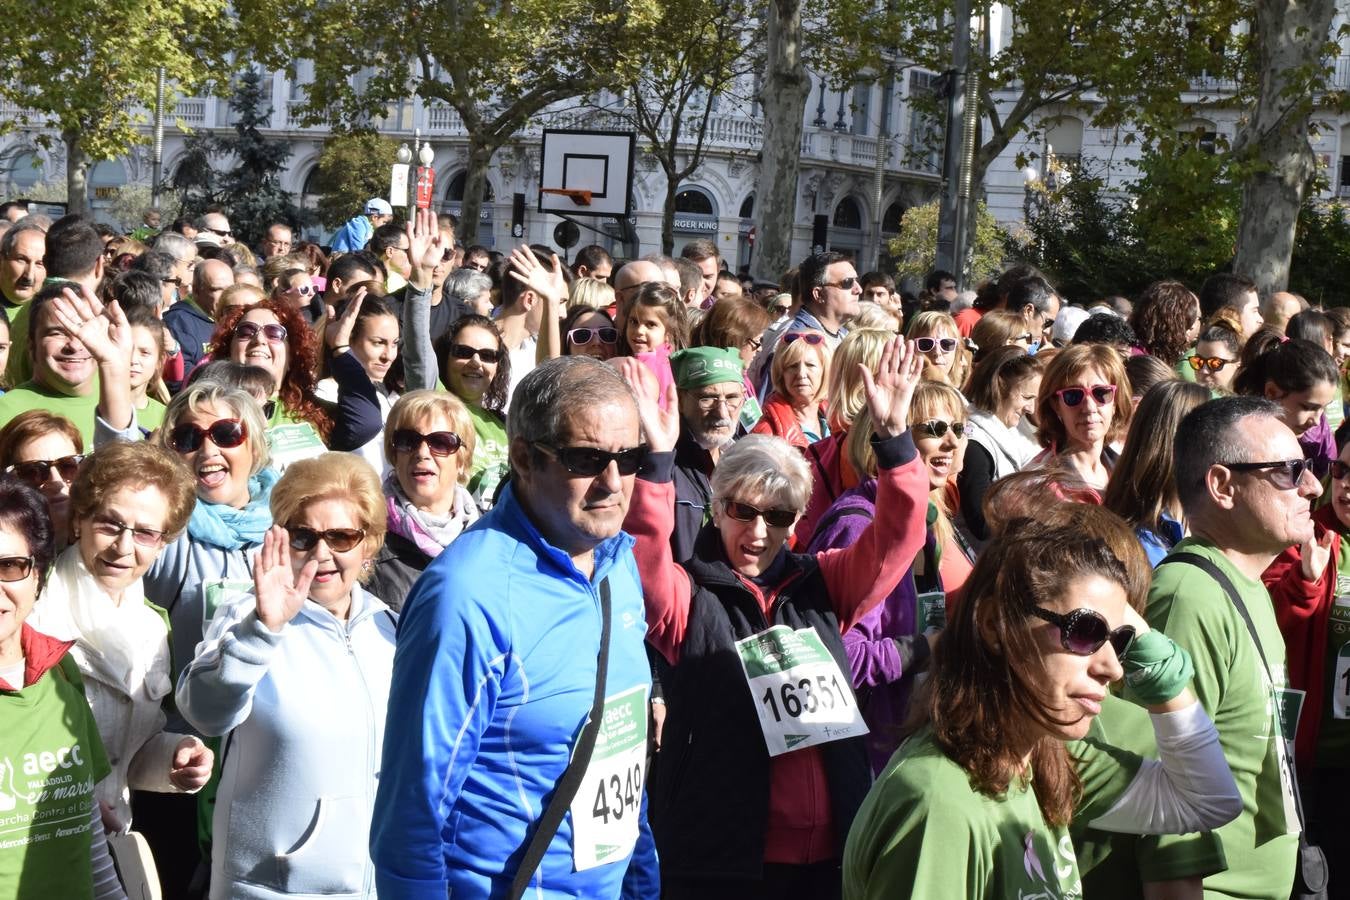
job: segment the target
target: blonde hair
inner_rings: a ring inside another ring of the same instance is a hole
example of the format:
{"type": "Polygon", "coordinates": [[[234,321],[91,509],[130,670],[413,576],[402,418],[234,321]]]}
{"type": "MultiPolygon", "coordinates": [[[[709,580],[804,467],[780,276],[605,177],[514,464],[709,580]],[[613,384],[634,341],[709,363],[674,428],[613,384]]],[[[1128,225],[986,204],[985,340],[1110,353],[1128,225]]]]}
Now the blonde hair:
{"type": "MultiPolygon", "coordinates": [[[[970,371],[970,354],[957,324],[949,314],[933,310],[918,313],[911,321],[906,331],[907,340],[913,340],[919,337],[943,336],[953,338],[957,341],[953,362],[949,371],[944,377],[946,382],[954,387],[964,385],[970,371]]],[[[933,380],[931,370],[936,367],[926,366],[923,377],[928,380],[933,380]]]]}
{"type": "Polygon", "coordinates": [[[779,343],[772,360],[770,372],[772,389],[785,399],[787,395],[784,382],[784,375],[787,367],[805,357],[807,353],[814,353],[821,364],[821,380],[812,402],[818,402],[826,396],[831,375],[831,350],[828,342],[822,332],[810,330],[789,331],[779,343]],[[789,334],[816,334],[823,339],[814,345],[806,340],[785,341],[789,334]]]}
{"type": "Polygon", "coordinates": [[[897,313],[874,302],[868,301],[859,301],[859,313],[854,316],[850,324],[850,334],[856,329],[879,329],[891,332],[897,332],[901,324],[901,318],[897,313]]]}
{"type": "Polygon", "coordinates": [[[396,454],[393,444],[393,435],[396,430],[414,427],[419,421],[440,414],[450,423],[451,429],[460,439],[462,445],[455,455],[458,466],[458,480],[460,484],[467,484],[476,442],[472,419],[463,403],[452,394],[430,390],[415,390],[402,395],[389,411],[384,430],[384,447],[386,459],[393,461],[396,454]]]}
{"type": "Polygon", "coordinates": [[[246,432],[246,441],[252,457],[250,478],[269,465],[271,461],[267,440],[267,425],[259,405],[253,397],[244,391],[208,381],[199,381],[191,384],[173,398],[166,410],[162,426],[156,436],[158,444],[173,451],[169,443],[170,434],[188,412],[204,413],[207,405],[226,409],[243,422],[246,432]]]}
{"type": "MultiPolygon", "coordinates": [[[[382,547],[386,533],[387,507],[379,477],[365,460],[351,453],[330,451],[313,458],[297,461],[289,466],[272,489],[270,507],[274,522],[286,528],[310,503],[331,499],[348,501],[354,508],[359,527],[365,531],[364,547],[366,559],[373,559],[382,547]]],[[[365,580],[368,575],[364,570],[360,579],[365,580]]]]}
{"type": "Polygon", "coordinates": [[[615,304],[615,296],[613,288],[606,282],[599,279],[588,277],[583,277],[574,280],[571,286],[567,305],[569,310],[580,306],[598,309],[605,309],[615,304]]]}
{"type": "Polygon", "coordinates": [[[895,336],[893,331],[871,328],[851,329],[838,348],[831,364],[827,402],[828,423],[832,431],[846,430],[861,410],[866,406],[865,389],[860,366],[876,372],[885,344],[895,336]]]}

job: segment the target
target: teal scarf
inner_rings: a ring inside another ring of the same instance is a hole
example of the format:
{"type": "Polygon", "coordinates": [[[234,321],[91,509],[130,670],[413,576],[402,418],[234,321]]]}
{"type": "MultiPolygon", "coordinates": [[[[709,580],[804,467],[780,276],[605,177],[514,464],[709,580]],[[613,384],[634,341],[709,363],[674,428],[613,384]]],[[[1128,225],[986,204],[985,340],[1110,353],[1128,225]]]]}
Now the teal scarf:
{"type": "Polygon", "coordinates": [[[188,532],[191,539],[229,550],[235,550],[261,543],[266,532],[271,527],[270,494],[280,475],[273,469],[267,467],[249,480],[249,502],[240,510],[222,504],[196,503],[188,524],[188,532]]]}

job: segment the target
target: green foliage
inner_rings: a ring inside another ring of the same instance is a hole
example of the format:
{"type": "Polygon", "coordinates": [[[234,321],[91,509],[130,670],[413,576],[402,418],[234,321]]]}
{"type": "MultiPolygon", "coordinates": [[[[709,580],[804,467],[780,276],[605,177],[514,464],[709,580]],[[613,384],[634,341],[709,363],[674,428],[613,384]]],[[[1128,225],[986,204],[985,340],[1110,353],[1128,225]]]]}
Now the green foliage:
{"type": "Polygon", "coordinates": [[[1292,257],[1289,290],[1300,294],[1312,303],[1333,306],[1350,305],[1350,293],[1346,285],[1346,272],[1350,270],[1350,206],[1339,200],[1305,202],[1300,211],[1295,248],[1292,257]]]}
{"type": "MultiPolygon", "coordinates": [[[[935,268],[937,241],[939,205],[937,200],[921,206],[912,207],[904,213],[899,234],[888,242],[888,252],[895,261],[895,276],[897,280],[912,276],[922,279],[935,268]]],[[[971,264],[971,276],[975,283],[988,279],[1004,269],[1009,237],[984,204],[979,202],[971,264]]]]}
{"type": "Polygon", "coordinates": [[[368,130],[335,134],[325,141],[318,168],[317,189],[321,196],[318,205],[319,220],[326,228],[335,229],[360,212],[369,198],[386,195],[389,187],[392,166],[396,161],[398,142],[368,130]]]}
{"type": "MultiPolygon", "coordinates": [[[[126,233],[142,226],[144,213],[151,207],[152,190],[150,185],[141,183],[132,183],[115,189],[107,211],[126,233]]],[[[177,199],[171,192],[163,192],[159,208],[162,222],[166,226],[179,215],[177,199]]]]}

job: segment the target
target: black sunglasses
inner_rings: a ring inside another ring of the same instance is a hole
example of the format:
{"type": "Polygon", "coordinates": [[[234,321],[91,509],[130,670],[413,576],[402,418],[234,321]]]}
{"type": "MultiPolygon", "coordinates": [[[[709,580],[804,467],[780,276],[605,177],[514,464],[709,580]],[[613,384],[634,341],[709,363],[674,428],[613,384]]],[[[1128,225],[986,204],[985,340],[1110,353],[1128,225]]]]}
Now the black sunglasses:
{"type": "Polygon", "coordinates": [[[412,429],[398,429],[393,432],[391,442],[395,452],[415,452],[424,442],[433,456],[445,457],[457,452],[463,445],[461,438],[453,432],[441,431],[424,434],[412,429]]]}
{"type": "Polygon", "coordinates": [[[913,340],[916,350],[921,353],[930,353],[936,348],[940,348],[941,352],[946,353],[954,352],[957,346],[957,339],[951,338],[920,337],[913,340]]]}
{"type": "Polygon", "coordinates": [[[850,276],[839,280],[838,282],[825,282],[823,286],[830,286],[845,290],[851,290],[855,285],[859,283],[859,278],[855,276],[850,276]]]}
{"type": "Polygon", "coordinates": [[[287,529],[289,546],[299,552],[308,552],[314,549],[320,540],[327,544],[331,551],[338,553],[348,552],[364,539],[366,532],[362,529],[336,529],[318,530],[303,526],[292,526],[287,529]]]}
{"type": "Polygon", "coordinates": [[[929,435],[935,438],[942,438],[947,434],[949,429],[958,439],[964,437],[966,427],[964,422],[948,422],[943,420],[936,419],[918,423],[913,426],[915,430],[929,435]]]}
{"type": "MultiPolygon", "coordinates": [[[[1273,474],[1272,481],[1279,489],[1296,489],[1301,482],[1304,474],[1313,469],[1313,461],[1302,458],[1278,461],[1219,463],[1234,472],[1246,472],[1272,470],[1273,474]]],[[[1333,474],[1335,465],[1339,464],[1338,460],[1333,465],[1333,474]]]]}
{"type": "Polygon", "coordinates": [[[1343,479],[1350,474],[1350,465],[1338,460],[1334,460],[1330,462],[1329,471],[1331,477],[1338,480],[1343,479]]]}
{"type": "Polygon", "coordinates": [[[23,580],[31,574],[36,559],[32,556],[24,557],[8,557],[0,558],[0,582],[14,582],[23,580]]]}
{"type": "Polygon", "coordinates": [[[62,481],[68,484],[73,482],[84,459],[85,455],[75,454],[52,460],[33,460],[12,465],[5,471],[29,486],[36,488],[47,482],[50,472],[54,469],[62,481]]]}
{"type": "Polygon", "coordinates": [[[288,334],[287,329],[282,325],[275,323],[260,324],[252,321],[241,321],[234,328],[233,335],[236,340],[248,341],[253,339],[260,331],[266,340],[272,343],[282,343],[286,341],[288,334]]]}
{"type": "Polygon", "coordinates": [[[752,522],[757,518],[762,517],[767,525],[772,527],[783,528],[791,527],[797,519],[797,514],[794,510],[780,509],[774,509],[762,510],[749,504],[731,500],[722,500],[723,508],[725,513],[733,519],[744,522],[752,522]]]}
{"type": "Polygon", "coordinates": [[[472,359],[476,354],[483,363],[495,365],[500,361],[502,355],[500,351],[488,348],[475,348],[471,346],[462,344],[453,344],[450,349],[451,356],[456,359],[466,361],[472,359]]]}
{"type": "Polygon", "coordinates": [[[248,437],[247,425],[239,419],[220,419],[204,429],[192,423],[182,423],[174,427],[169,434],[168,443],[171,448],[180,453],[191,453],[201,448],[208,437],[217,448],[228,449],[240,446],[248,437]]]}
{"type": "Polygon", "coordinates": [[[596,477],[606,470],[611,462],[615,463],[621,476],[633,476],[638,470],[648,455],[648,447],[643,445],[614,452],[588,447],[556,447],[535,441],[535,446],[555,457],[567,472],[574,475],[589,477],[596,477]]]}
{"type": "Polygon", "coordinates": [[[605,344],[616,344],[618,335],[617,329],[613,327],[601,327],[599,328],[575,328],[567,332],[567,339],[572,345],[579,346],[588,344],[596,339],[605,344]]]}
{"type": "Polygon", "coordinates": [[[1082,656],[1092,656],[1107,642],[1111,643],[1118,659],[1123,659],[1136,634],[1134,627],[1126,624],[1112,631],[1105,617],[1091,608],[1078,608],[1066,614],[1059,614],[1037,606],[1031,609],[1032,614],[1058,627],[1062,646],[1071,653],[1082,656]]]}

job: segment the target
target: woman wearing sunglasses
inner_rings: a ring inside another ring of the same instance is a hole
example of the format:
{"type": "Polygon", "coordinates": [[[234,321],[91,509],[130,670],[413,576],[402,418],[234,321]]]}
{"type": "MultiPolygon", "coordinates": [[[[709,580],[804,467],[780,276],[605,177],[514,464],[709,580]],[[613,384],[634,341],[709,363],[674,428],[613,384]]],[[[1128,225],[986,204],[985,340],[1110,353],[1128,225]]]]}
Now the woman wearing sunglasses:
{"type": "Polygon", "coordinates": [[[971,358],[972,365],[977,366],[995,350],[1008,346],[1015,346],[1028,351],[1033,342],[1039,338],[1028,331],[1026,321],[1020,313],[1004,310],[994,310],[985,314],[971,331],[970,340],[976,346],[971,358]]]}
{"type": "Polygon", "coordinates": [[[95,787],[108,832],[123,833],[132,825],[130,789],[160,792],[194,792],[204,786],[211,773],[212,754],[198,738],[167,730],[164,709],[173,686],[167,613],[149,603],[143,578],[166,546],[183,531],[196,500],[191,478],[174,452],[153,444],[113,442],[91,456],[75,482],[72,516],[74,543],[58,556],[31,622],[40,632],[60,640],[76,642],[70,653],[83,678],[84,689],[113,771],[95,787]]]}
{"type": "Polygon", "coordinates": [[[677,410],[661,411],[648,391],[639,387],[641,419],[653,452],[651,471],[638,479],[624,529],[634,535],[647,608],[648,639],[673,668],[662,680],[668,704],[661,761],[650,787],[652,818],[667,899],[766,896],[823,900],[839,895],[839,856],[853,813],[871,778],[861,737],[865,731],[850,684],[842,636],[897,583],[922,545],[928,480],[905,425],[922,358],[897,337],[883,351],[877,373],[863,374],[879,470],[875,520],[849,548],[813,554],[789,553],[786,542],[806,504],[811,478],[804,458],[782,439],[751,434],[732,445],[712,474],[713,519],[699,535],[690,561],[675,565],[668,544],[674,517],[669,469],[678,429],[677,410]]]}
{"type": "Polygon", "coordinates": [[[1210,390],[1214,397],[1229,394],[1238,369],[1241,350],[1241,339],[1239,333],[1226,319],[1216,318],[1201,331],[1194,354],[1183,361],[1194,374],[1195,382],[1210,390]]]}
{"type": "Polygon", "coordinates": [[[374,872],[367,849],[393,661],[396,618],[389,608],[360,586],[384,538],[386,509],[378,477],[366,462],[348,453],[331,453],[291,465],[271,495],[272,514],[278,525],[269,530],[254,563],[251,590],[219,610],[197,654],[177,684],[178,709],[205,735],[228,736],[221,747],[221,776],[214,811],[210,897],[216,900],[328,895],[374,899],[374,872]]]}
{"type": "Polygon", "coordinates": [[[969,368],[969,353],[964,346],[961,334],[955,321],[946,313],[935,311],[925,311],[914,316],[906,330],[906,335],[926,360],[925,377],[945,381],[959,390],[964,384],[969,368]]]}
{"type": "Polygon", "coordinates": [[[579,304],[571,308],[559,327],[563,344],[562,355],[584,355],[603,361],[613,358],[617,351],[618,332],[610,315],[603,310],[579,304]]]}
{"type": "Polygon", "coordinates": [[[478,506],[466,488],[475,442],[472,419],[461,401],[446,392],[414,391],[402,396],[393,406],[384,429],[385,455],[392,469],[382,482],[388,511],[386,539],[374,561],[374,572],[369,584],[371,592],[384,599],[396,612],[426,565],[479,517],[478,506]]]}
{"type": "Polygon", "coordinates": [[[958,480],[961,514],[972,535],[982,542],[990,537],[982,509],[984,497],[994,482],[1021,470],[1040,452],[1040,448],[1025,432],[1027,415],[1033,415],[1045,365],[1038,356],[1029,356],[1023,348],[1012,346],[997,348],[984,357],[972,373],[966,392],[969,399],[968,442],[958,480]]]}
{"type": "Polygon", "coordinates": [[[31,410],[17,415],[0,430],[0,476],[21,482],[40,491],[47,503],[55,535],[57,552],[64,549],[69,539],[68,522],[71,486],[84,459],[84,440],[78,428],[66,418],[43,410],[31,410]]]}
{"type": "Polygon", "coordinates": [[[873,786],[854,823],[844,858],[844,894],[846,898],[1084,896],[1068,825],[1072,819],[1104,831],[1131,833],[1181,833],[1212,829],[1236,817],[1243,806],[1213,725],[1189,688],[1194,668],[1186,652],[1147,625],[1131,605],[1143,604],[1144,581],[1134,578],[1105,541],[1077,524],[1045,523],[1017,520],[985,548],[938,644],[929,680],[917,699],[917,725],[873,786]],[[1128,674],[1132,690],[1151,713],[1160,759],[1147,759],[1084,737],[1108,700],[1110,684],[1128,674]]]}
{"type": "Polygon", "coordinates": [[[804,452],[808,445],[829,436],[829,428],[823,404],[828,388],[832,352],[824,332],[812,330],[793,330],[783,335],[774,354],[770,370],[772,390],[762,405],[762,417],[750,432],[780,437],[804,452]]]}
{"type": "Polygon", "coordinates": [[[1081,485],[1074,488],[1083,502],[1099,503],[1118,454],[1109,444],[1126,434],[1132,410],[1129,382],[1119,354],[1111,347],[1099,344],[1072,345],[1058,352],[1043,375],[1037,400],[1038,436],[1044,449],[1034,462],[1050,467],[1061,467],[1074,474],[1081,485]]]}
{"type": "Polygon", "coordinates": [[[39,632],[28,621],[55,554],[54,537],[44,498],[37,491],[20,483],[0,480],[0,815],[5,823],[3,848],[0,852],[0,884],[9,896],[125,898],[107,848],[95,786],[110,773],[109,763],[81,685],[79,669],[69,654],[70,644],[39,632]]]}
{"type": "Polygon", "coordinates": [[[271,289],[271,299],[289,306],[298,312],[308,307],[314,298],[315,292],[313,281],[309,273],[300,268],[288,268],[278,276],[271,289]]]}

